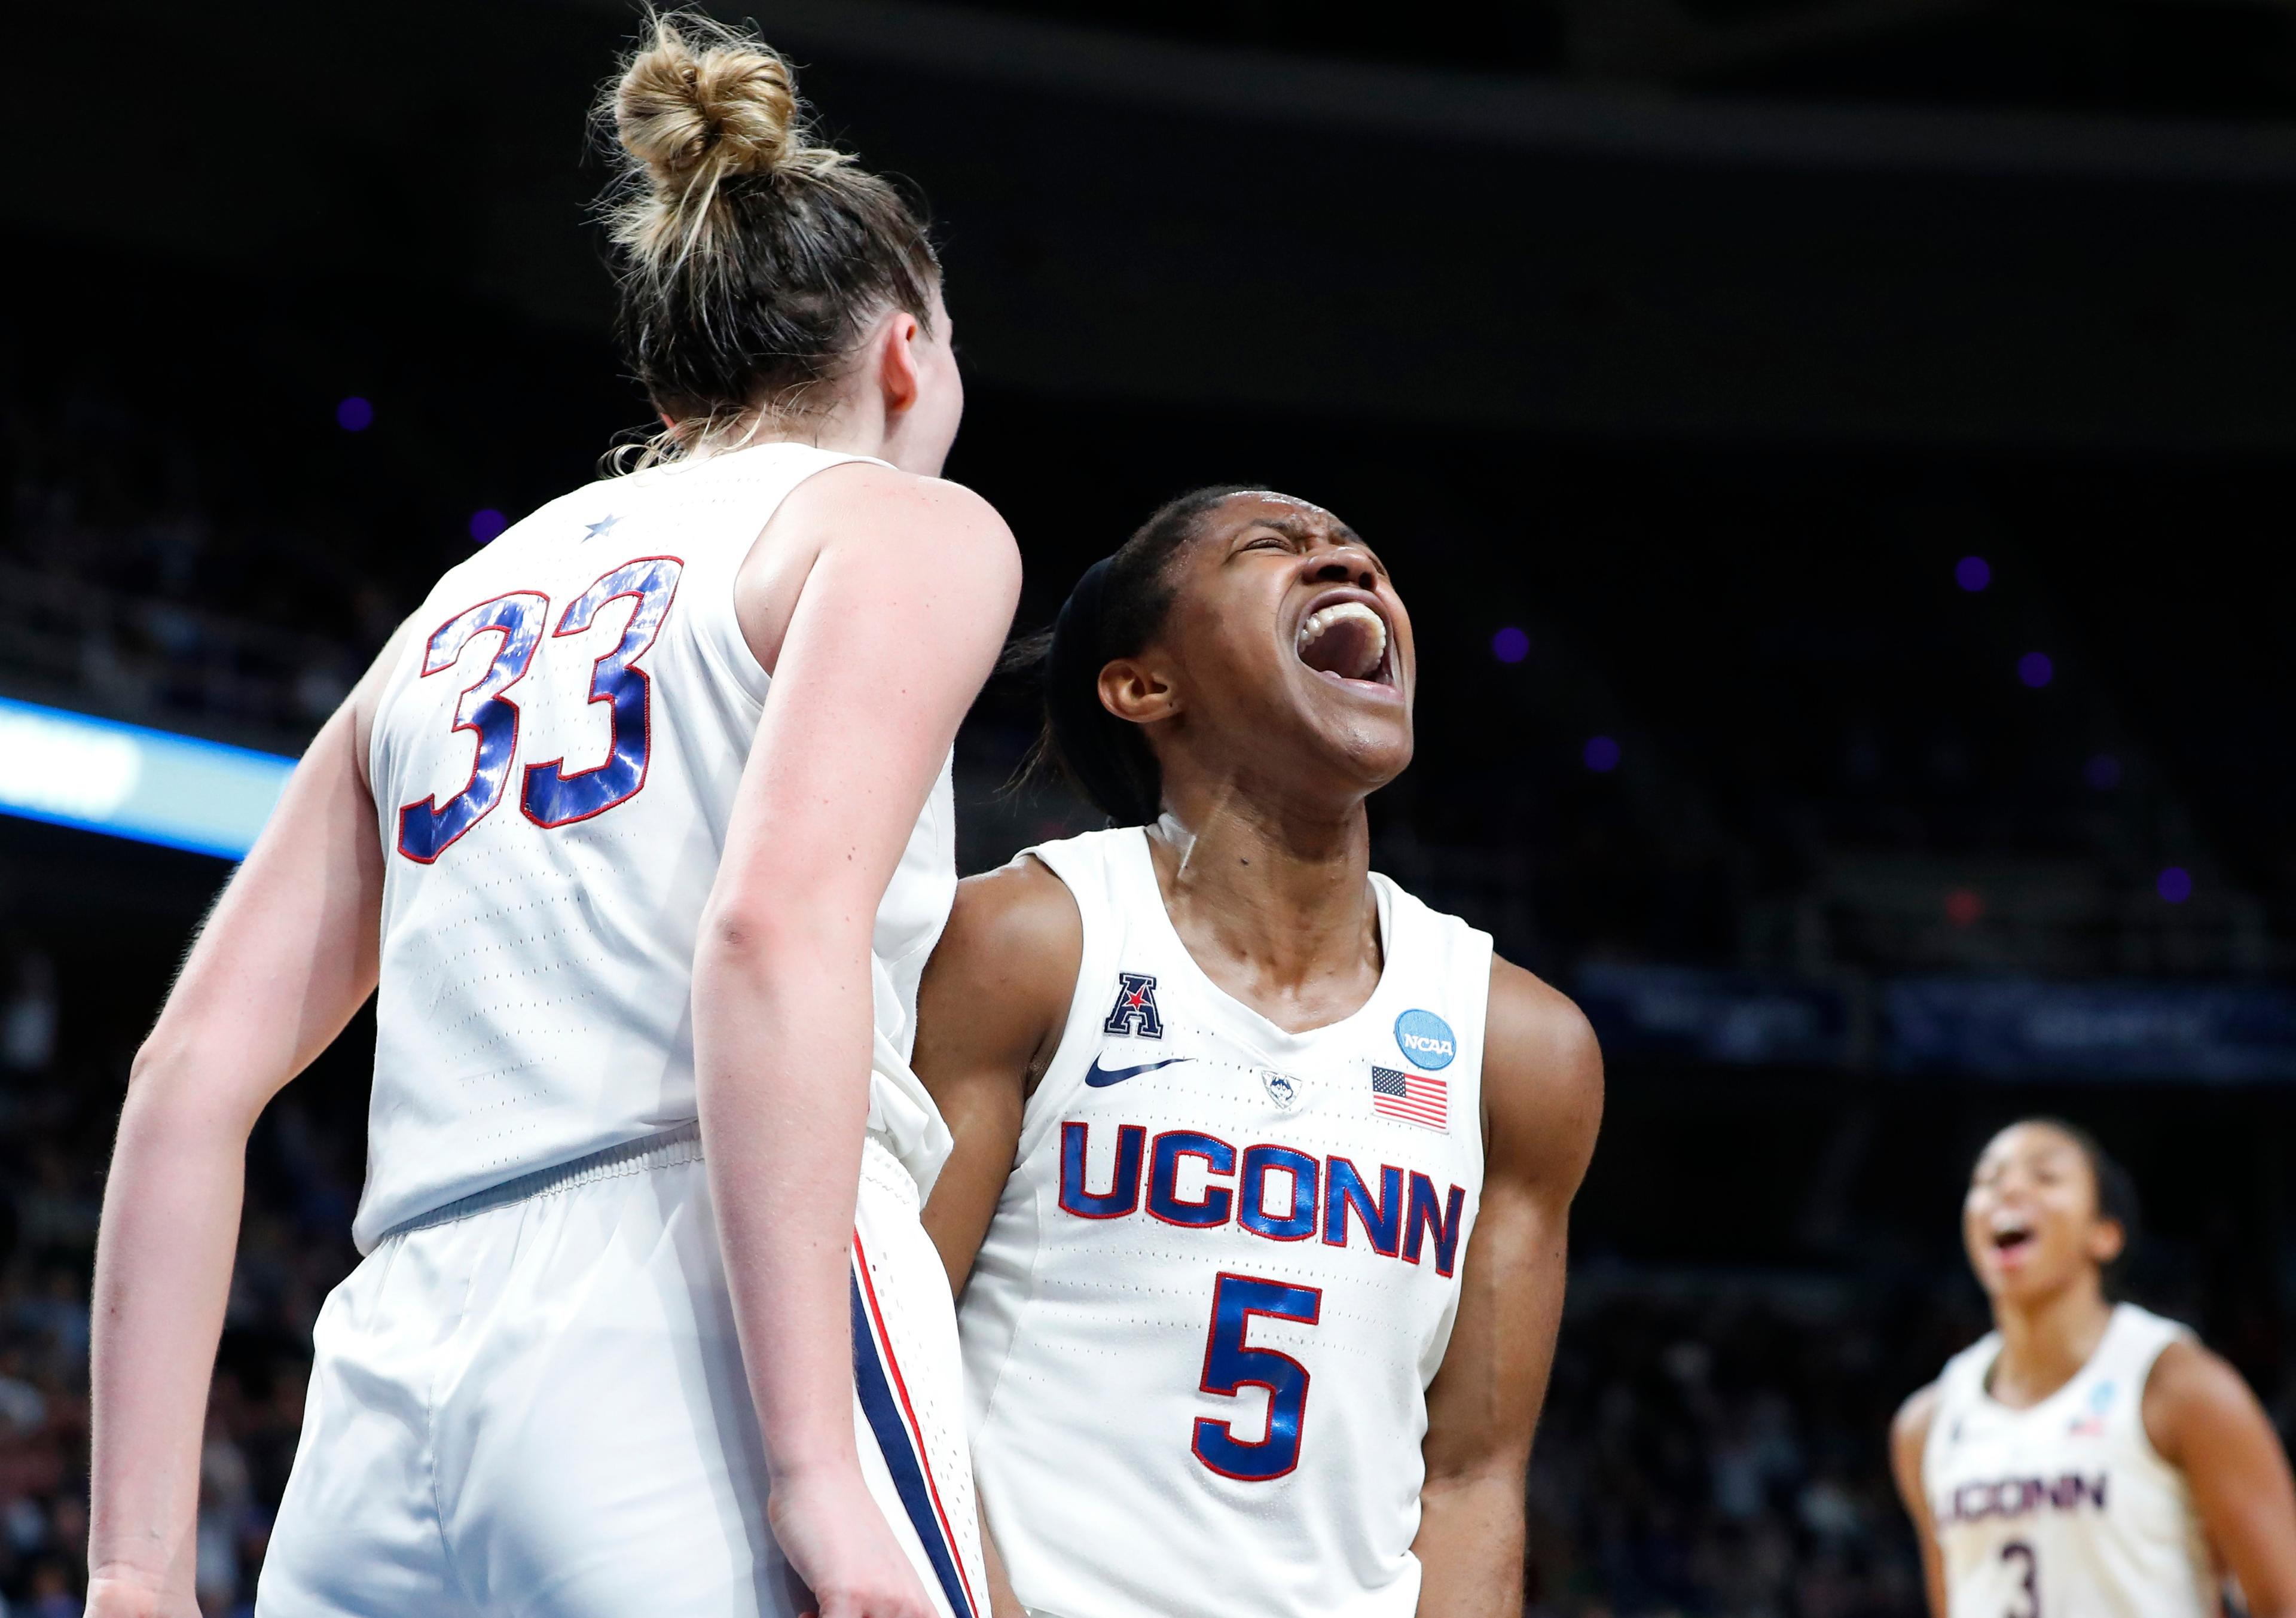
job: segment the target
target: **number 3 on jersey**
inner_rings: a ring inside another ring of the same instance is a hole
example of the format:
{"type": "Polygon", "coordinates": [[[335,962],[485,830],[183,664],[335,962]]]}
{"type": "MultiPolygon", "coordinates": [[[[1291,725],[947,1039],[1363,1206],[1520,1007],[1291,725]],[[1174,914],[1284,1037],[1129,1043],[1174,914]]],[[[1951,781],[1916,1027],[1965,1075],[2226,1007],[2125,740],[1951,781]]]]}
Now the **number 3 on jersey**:
{"type": "MultiPolygon", "coordinates": [[[[567,774],[562,758],[527,767],[521,789],[521,810],[537,825],[554,827],[593,817],[632,796],[644,785],[650,751],[650,679],[634,661],[652,645],[675,594],[683,564],[676,558],[654,557],[627,563],[600,577],[562,612],[552,638],[586,633],[608,603],[628,596],[636,603],[619,640],[594,661],[587,701],[606,706],[611,731],[604,761],[594,768],[567,774]]],[[[435,796],[400,808],[398,844],[401,853],[419,863],[430,864],[502,801],[517,747],[521,712],[508,691],[527,676],[551,604],[540,592],[512,592],[472,607],[439,628],[427,643],[421,673],[424,678],[455,667],[468,642],[482,633],[500,634],[494,653],[477,680],[464,690],[455,710],[454,729],[476,735],[472,776],[462,789],[442,802],[435,796]]]]}
{"type": "Polygon", "coordinates": [[[1237,1440],[1228,1421],[1197,1417],[1191,1448],[1203,1465],[1219,1474],[1246,1482],[1271,1481],[1289,1474],[1298,1465],[1310,1374],[1296,1360],[1276,1350],[1250,1346],[1246,1340],[1252,1318],[1265,1317],[1315,1325],[1320,1317],[1322,1289],[1223,1273],[1217,1277],[1210,1332],[1200,1392],[1233,1397],[1250,1385],[1267,1391],[1266,1435],[1256,1441],[1237,1440]]]}

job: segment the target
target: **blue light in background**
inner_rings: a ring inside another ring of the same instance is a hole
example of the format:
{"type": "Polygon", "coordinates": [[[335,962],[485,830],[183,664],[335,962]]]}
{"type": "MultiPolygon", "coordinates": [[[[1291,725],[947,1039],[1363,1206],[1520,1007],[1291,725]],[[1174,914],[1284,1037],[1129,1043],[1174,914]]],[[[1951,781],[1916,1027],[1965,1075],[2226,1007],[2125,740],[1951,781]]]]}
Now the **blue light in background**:
{"type": "Polygon", "coordinates": [[[2026,653],[2019,661],[2017,667],[2018,677],[2029,688],[2039,689],[2050,684],[2054,677],[2054,663],[2046,654],[2037,651],[2026,653]]]}
{"type": "Polygon", "coordinates": [[[492,508],[482,508],[472,514],[469,520],[468,530],[471,538],[477,544],[485,545],[498,536],[508,527],[508,521],[501,511],[492,508]]]}
{"type": "Polygon", "coordinates": [[[290,758],[0,698],[0,812],[233,859],[242,858],[258,836],[295,764],[290,758]]]}
{"type": "Polygon", "coordinates": [[[374,421],[374,410],[370,401],[361,396],[348,396],[340,400],[336,408],[336,418],[340,426],[345,431],[356,433],[365,431],[374,421]]]}
{"type": "Polygon", "coordinates": [[[1582,755],[1586,768],[1596,773],[1608,773],[1617,768],[1621,760],[1621,750],[1617,741],[1606,735],[1595,735],[1585,743],[1582,755]]]}
{"type": "Polygon", "coordinates": [[[1955,567],[1955,577],[1958,586],[1967,593],[1982,592],[1989,584],[1991,574],[1989,565],[1983,557],[1972,554],[1961,559],[1955,567]]]}
{"type": "Polygon", "coordinates": [[[2194,885],[2190,874],[2183,867],[2172,866],[2161,870],[2157,879],[2156,888],[2161,899],[2170,904],[2182,904],[2191,898],[2194,885]]]}
{"type": "Polygon", "coordinates": [[[1530,646],[1530,637],[1520,627],[1507,626],[1500,628],[1493,636],[1491,645],[1494,654],[1501,662],[1511,664],[1520,663],[1527,658],[1530,646]]]}

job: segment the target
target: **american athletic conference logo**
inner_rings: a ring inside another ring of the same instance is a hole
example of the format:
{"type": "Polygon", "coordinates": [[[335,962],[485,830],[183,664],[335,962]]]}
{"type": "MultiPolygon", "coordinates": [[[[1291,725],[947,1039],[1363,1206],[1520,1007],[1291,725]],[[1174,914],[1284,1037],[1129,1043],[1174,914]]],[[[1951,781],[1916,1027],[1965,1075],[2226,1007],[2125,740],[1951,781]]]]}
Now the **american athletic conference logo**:
{"type": "Polygon", "coordinates": [[[1155,996],[1157,980],[1155,975],[1119,972],[1119,984],[1113,1005],[1103,1023],[1104,1032],[1160,1040],[1164,1030],[1155,996]]]}
{"type": "Polygon", "coordinates": [[[1436,1072],[1449,1065],[1456,1056],[1456,1045],[1453,1030],[1444,1019],[1428,1010],[1414,1008],[1402,1013],[1397,1020],[1394,1030],[1395,1041],[1407,1060],[1425,1072],[1436,1072]]]}

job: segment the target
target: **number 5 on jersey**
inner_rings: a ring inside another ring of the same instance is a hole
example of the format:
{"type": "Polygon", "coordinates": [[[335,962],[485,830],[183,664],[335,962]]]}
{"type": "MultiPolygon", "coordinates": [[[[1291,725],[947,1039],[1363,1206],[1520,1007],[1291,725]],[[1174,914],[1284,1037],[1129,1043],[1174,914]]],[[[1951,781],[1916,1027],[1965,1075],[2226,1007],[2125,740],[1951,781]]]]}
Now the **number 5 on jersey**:
{"type": "Polygon", "coordinates": [[[1321,1289],[1222,1272],[1217,1278],[1201,1392],[1232,1398],[1247,1386],[1267,1391],[1266,1433],[1259,1441],[1237,1440],[1230,1422],[1201,1417],[1194,1420],[1192,1450],[1203,1465],[1219,1474],[1246,1482],[1271,1481],[1289,1474],[1298,1466],[1310,1373],[1296,1360],[1276,1350],[1250,1346],[1247,1341],[1250,1320],[1257,1316],[1316,1325],[1320,1316],[1321,1289]]]}
{"type": "MultiPolygon", "coordinates": [[[[562,758],[527,767],[521,784],[521,811],[536,825],[553,828],[594,817],[633,796],[644,784],[649,759],[651,681],[634,661],[652,644],[674,596],[683,564],[676,558],[653,556],[627,563],[595,579],[562,613],[551,638],[585,634],[608,603],[628,596],[636,604],[618,641],[594,661],[587,702],[606,707],[610,730],[605,759],[594,768],[567,774],[562,758]]],[[[442,802],[435,795],[398,810],[398,851],[418,863],[430,864],[499,804],[506,788],[519,739],[521,710],[508,692],[526,677],[551,604],[539,592],[512,592],[473,606],[439,628],[425,645],[422,678],[453,669],[470,641],[483,633],[499,634],[494,653],[476,681],[464,689],[455,709],[453,729],[475,734],[472,770],[464,786],[442,802]]]]}

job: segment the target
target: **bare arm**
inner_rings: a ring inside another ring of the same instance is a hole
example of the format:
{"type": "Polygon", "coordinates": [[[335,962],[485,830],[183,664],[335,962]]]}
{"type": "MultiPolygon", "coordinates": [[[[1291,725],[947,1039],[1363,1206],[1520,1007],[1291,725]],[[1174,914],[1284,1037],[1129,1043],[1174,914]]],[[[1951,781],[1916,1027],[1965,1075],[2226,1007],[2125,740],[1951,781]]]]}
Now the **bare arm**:
{"type": "Polygon", "coordinates": [[[1933,1529],[1923,1477],[1923,1458],[1939,1396],[1936,1384],[1931,1384],[1917,1391],[1904,1402],[1892,1423],[1890,1436],[1892,1474],[1902,1501],[1915,1528],[1920,1551],[1927,1603],[1933,1618],[1947,1618],[1948,1609],[1941,1556],[1933,1529]]]}
{"type": "Polygon", "coordinates": [[[210,1370],[219,1338],[239,1227],[247,1138],[262,1106],[334,1039],[376,984],[383,853],[365,768],[366,726],[400,644],[397,638],[306,752],[262,834],[216,904],[133,1068],[104,1195],[93,1302],[90,1613],[108,1614],[194,1614],[193,1545],[201,1437],[210,1370]]]}
{"type": "Polygon", "coordinates": [[[1057,1046],[1070,1006],[1082,949],[1081,916],[1064,883],[1033,858],[1021,858],[1007,867],[961,883],[951,916],[922,980],[914,1065],[952,1133],[955,1146],[924,1211],[923,1220],[948,1272],[953,1291],[961,1292],[1016,1157],[1026,1096],[1057,1046]]]}
{"type": "MultiPolygon", "coordinates": [[[[1058,1046],[1083,949],[1080,913],[1063,883],[1036,859],[1025,857],[999,870],[961,883],[952,914],[921,981],[914,1069],[931,1093],[953,1137],[953,1149],[923,1212],[923,1221],[948,1273],[952,1292],[961,1294],[1016,1157],[1026,1098],[1058,1046]]],[[[1022,1612],[997,1549],[983,1501],[980,1529],[994,1618],[1012,1618],[1022,1612]]]]}
{"type": "Polygon", "coordinates": [[[2296,1484],[2292,1484],[2289,1461],[2266,1414],[2243,1380],[2225,1360],[2195,1342],[2179,1341],[2162,1351],[2152,1368],[2144,1396],[2143,1417],[2148,1435],[2161,1456],[2184,1472],[2209,1540],[2239,1584],[2251,1618],[2296,1618],[2296,1484]]]}
{"type": "Polygon", "coordinates": [[[1517,966],[1494,960],[1484,1064],[1488,1162],[1477,1225],[1463,1264],[1460,1302],[1448,1350],[1429,1392],[1422,1524],[1413,1547],[1424,1569],[1419,1610],[1429,1618],[1512,1618],[1521,1611],[1525,1529],[1525,1471],[1552,1362],[1564,1292],[1569,1208],[1590,1160],[1603,1106],[1601,1054],[1586,1020],[1568,999],[1517,966]]]}
{"type": "Polygon", "coordinates": [[[775,678],[734,808],[693,963],[693,1010],[699,1116],[735,1315],[772,1479],[769,1512],[783,1547],[829,1617],[929,1611],[861,1478],[854,1433],[848,1293],[855,1203],[873,1044],[871,950],[874,915],[964,714],[992,666],[1017,596],[1020,566],[1009,532],[985,502],[958,487],[858,464],[832,468],[801,485],[774,520],[831,537],[813,559],[774,661],[775,678]]]}

